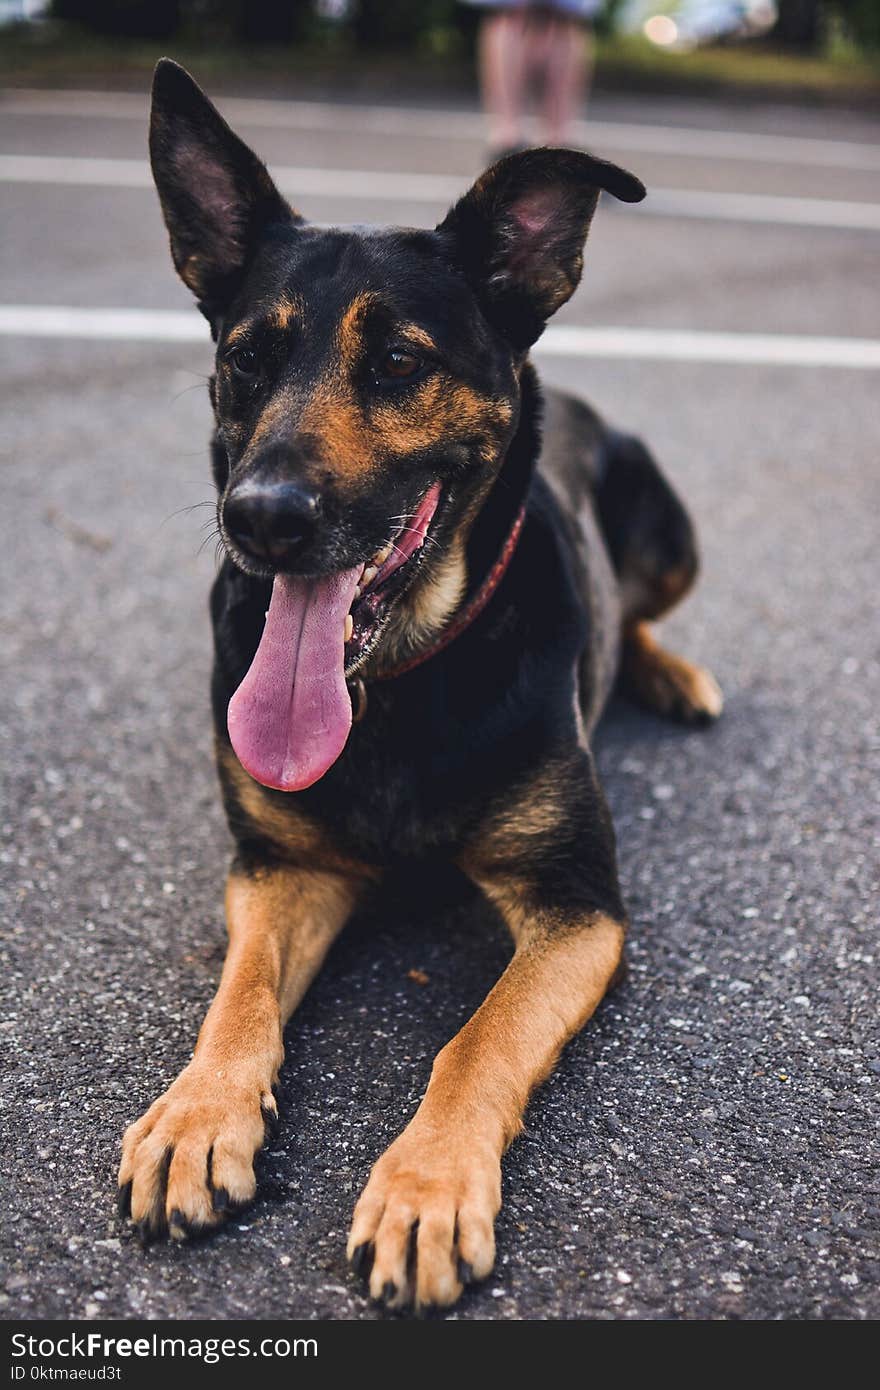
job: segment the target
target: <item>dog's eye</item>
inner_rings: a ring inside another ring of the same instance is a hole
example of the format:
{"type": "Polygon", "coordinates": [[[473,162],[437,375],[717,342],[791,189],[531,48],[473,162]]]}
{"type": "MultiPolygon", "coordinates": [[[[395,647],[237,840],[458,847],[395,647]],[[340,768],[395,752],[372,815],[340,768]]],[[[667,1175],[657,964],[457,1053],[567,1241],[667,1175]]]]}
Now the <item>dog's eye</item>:
{"type": "Polygon", "coordinates": [[[419,373],[424,365],[422,360],[414,354],[401,349],[395,349],[388,352],[379,365],[379,378],[394,380],[402,380],[411,379],[419,373]]]}
{"type": "Polygon", "coordinates": [[[250,348],[240,347],[230,354],[228,360],[234,372],[239,376],[246,379],[251,379],[259,373],[259,364],[255,353],[250,348]]]}

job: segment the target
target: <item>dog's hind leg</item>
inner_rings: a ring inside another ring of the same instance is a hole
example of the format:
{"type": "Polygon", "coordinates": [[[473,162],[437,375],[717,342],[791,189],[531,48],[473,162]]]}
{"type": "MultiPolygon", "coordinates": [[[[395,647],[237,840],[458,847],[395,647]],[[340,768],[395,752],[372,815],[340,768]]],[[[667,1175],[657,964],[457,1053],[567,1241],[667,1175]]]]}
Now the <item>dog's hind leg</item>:
{"type": "Polygon", "coordinates": [[[666,650],[657,640],[648,621],[635,621],[624,627],[620,674],[621,688],[640,703],[677,721],[690,724],[708,724],[717,719],[723,709],[723,695],[710,670],[666,650]]]}
{"type": "Polygon", "coordinates": [[[343,876],[269,865],[251,870],[233,868],[228,881],[226,902],[230,943],[219,988],[202,1026],[192,1060],[171,1086],[125,1134],[119,1177],[121,1215],[129,1215],[146,1240],[166,1234],[179,1238],[209,1230],[255,1195],[254,1157],[264,1142],[266,1128],[278,1115],[272,1090],[283,1058],[282,1028],[318,971],[331,944],[351,913],[358,890],[343,876]]]}
{"type": "Polygon", "coordinates": [[[600,522],[619,581],[623,610],[623,637],[620,678],[624,692],[655,711],[685,723],[708,723],[720,715],[724,698],[711,672],[665,650],[653,632],[651,624],[667,613],[692,588],[699,566],[694,529],[687,512],[646,448],[636,439],[612,433],[606,443],[606,466],[595,494],[600,522]]]}

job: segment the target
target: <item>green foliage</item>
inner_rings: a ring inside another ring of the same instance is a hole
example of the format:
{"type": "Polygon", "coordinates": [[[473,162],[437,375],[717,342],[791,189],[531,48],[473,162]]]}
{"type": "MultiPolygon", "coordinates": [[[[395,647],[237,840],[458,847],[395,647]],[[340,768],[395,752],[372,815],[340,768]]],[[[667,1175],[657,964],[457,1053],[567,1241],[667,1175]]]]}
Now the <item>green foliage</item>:
{"type": "MultiPolygon", "coordinates": [[[[91,33],[116,37],[161,40],[183,35],[197,41],[259,44],[324,43],[332,39],[365,51],[431,54],[439,58],[467,52],[479,21],[479,11],[456,0],[352,0],[349,16],[337,25],[317,16],[314,0],[53,0],[52,12],[56,18],[70,22],[91,33]]],[[[807,53],[827,52],[828,40],[842,35],[851,46],[872,52],[880,51],[880,0],[778,0],[780,16],[771,41],[778,48],[807,53]]],[[[596,22],[596,30],[605,37],[615,31],[616,14],[624,0],[607,0],[596,22]]]]}
{"type": "Polygon", "coordinates": [[[454,25],[459,7],[454,0],[420,0],[419,4],[411,0],[359,0],[354,12],[353,25],[357,45],[367,48],[397,48],[415,44],[432,31],[454,25]]]}
{"type": "MultiPolygon", "coordinates": [[[[71,22],[93,33],[136,38],[168,38],[181,31],[194,36],[201,34],[221,40],[267,43],[319,38],[334,26],[318,16],[314,0],[53,0],[53,16],[71,22]]],[[[456,0],[354,0],[349,17],[340,25],[362,49],[404,49],[421,45],[440,52],[454,44],[462,32],[473,27],[473,18],[456,0]]]]}
{"type": "Polygon", "coordinates": [[[860,46],[872,49],[880,49],[880,2],[876,0],[833,0],[832,8],[841,18],[850,37],[860,46]]]}
{"type": "Polygon", "coordinates": [[[58,19],[74,22],[93,32],[122,37],[140,37],[154,39],[167,39],[178,31],[182,16],[182,0],[54,0],[51,13],[58,19]]]}

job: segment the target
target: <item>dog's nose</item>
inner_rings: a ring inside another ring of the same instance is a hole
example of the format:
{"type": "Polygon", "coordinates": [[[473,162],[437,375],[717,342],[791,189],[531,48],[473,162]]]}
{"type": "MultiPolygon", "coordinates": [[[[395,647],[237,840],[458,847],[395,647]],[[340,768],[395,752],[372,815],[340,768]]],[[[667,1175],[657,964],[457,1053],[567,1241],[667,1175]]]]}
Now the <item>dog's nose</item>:
{"type": "Polygon", "coordinates": [[[297,483],[287,481],[261,482],[245,481],[230,493],[224,504],[223,517],[226,530],[240,548],[255,559],[278,566],[291,563],[306,549],[314,534],[321,511],[320,495],[297,483]]]}

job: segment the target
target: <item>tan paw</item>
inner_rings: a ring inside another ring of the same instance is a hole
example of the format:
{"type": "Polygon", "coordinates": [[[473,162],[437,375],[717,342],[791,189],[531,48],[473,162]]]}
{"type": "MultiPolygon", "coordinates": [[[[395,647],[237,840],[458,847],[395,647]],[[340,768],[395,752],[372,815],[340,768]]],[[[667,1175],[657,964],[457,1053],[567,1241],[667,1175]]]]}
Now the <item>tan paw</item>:
{"type": "Polygon", "coordinates": [[[723,708],[723,694],[713,675],[708,669],[690,663],[681,658],[666,654],[666,660],[655,676],[658,694],[657,707],[670,716],[686,723],[704,724],[717,720],[723,708]]]}
{"type": "Polygon", "coordinates": [[[348,1245],[348,1257],[358,1273],[369,1279],[370,1296],[396,1309],[412,1304],[418,1309],[452,1304],[460,1295],[465,1283],[487,1277],[495,1259],[494,1220],[501,1205],[499,1156],[489,1147],[420,1130],[416,1119],[376,1163],[355,1210],[348,1245]]]}
{"type": "Polygon", "coordinates": [[[630,664],[626,672],[631,693],[650,708],[670,718],[689,724],[707,724],[717,719],[723,710],[723,695],[711,672],[684,659],[658,648],[645,660],[630,664]]]}
{"type": "Polygon", "coordinates": [[[228,1213],[248,1203],[255,1194],[254,1158],[264,1141],[267,1125],[277,1118],[277,1108],[270,1090],[255,1084],[244,1084],[191,1063],[170,1087],[124,1135],[122,1159],[118,1175],[120,1216],[129,1217],[145,1240],[169,1234],[174,1239],[205,1233],[220,1224],[228,1213]]]}

